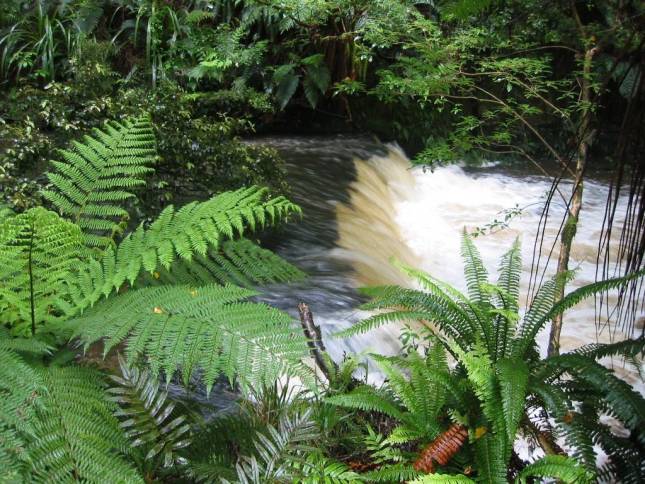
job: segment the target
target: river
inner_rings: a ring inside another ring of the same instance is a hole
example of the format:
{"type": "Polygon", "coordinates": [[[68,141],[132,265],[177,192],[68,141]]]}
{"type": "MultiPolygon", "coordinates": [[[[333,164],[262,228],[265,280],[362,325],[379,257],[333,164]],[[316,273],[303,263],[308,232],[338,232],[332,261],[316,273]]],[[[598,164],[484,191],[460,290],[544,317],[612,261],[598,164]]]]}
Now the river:
{"type": "MultiPolygon", "coordinates": [[[[293,314],[300,300],[309,304],[332,357],[338,360],[345,354],[374,351],[388,354],[397,353],[400,328],[393,325],[350,339],[332,338],[334,333],[366,316],[358,307],[363,300],[357,291],[358,287],[382,283],[411,284],[390,262],[391,257],[420,268],[460,289],[465,289],[460,252],[460,236],[465,227],[469,232],[503,218],[502,210],[523,207],[522,213],[511,220],[508,227],[478,237],[474,240],[494,281],[499,258],[517,236],[521,239],[524,267],[521,292],[526,296],[534,241],[550,179],[526,168],[509,168],[497,163],[486,163],[478,167],[445,166],[431,171],[412,166],[403,151],[396,145],[384,145],[369,138],[338,136],[334,137],[262,137],[252,142],[275,147],[286,161],[292,199],[303,207],[303,220],[287,225],[273,249],[310,275],[304,283],[264,287],[262,299],[293,314]]],[[[572,267],[577,267],[579,274],[568,290],[594,281],[596,250],[604,213],[607,188],[603,182],[591,180],[585,184],[584,204],[579,227],[572,253],[572,267]]],[[[567,311],[561,340],[563,352],[596,341],[606,342],[624,336],[616,325],[610,323],[599,330],[595,323],[594,302],[590,300],[567,311]]],[[[557,236],[565,204],[556,198],[547,226],[543,257],[547,256],[557,236]]],[[[637,374],[618,365],[616,373],[643,392],[643,385],[637,374]]],[[[541,348],[545,353],[546,335],[544,330],[539,336],[541,348]]],[[[563,183],[560,188],[565,195],[570,192],[571,184],[563,183]]],[[[546,277],[554,272],[554,260],[547,266],[546,277]]],[[[619,208],[618,218],[625,215],[619,208]]]]}

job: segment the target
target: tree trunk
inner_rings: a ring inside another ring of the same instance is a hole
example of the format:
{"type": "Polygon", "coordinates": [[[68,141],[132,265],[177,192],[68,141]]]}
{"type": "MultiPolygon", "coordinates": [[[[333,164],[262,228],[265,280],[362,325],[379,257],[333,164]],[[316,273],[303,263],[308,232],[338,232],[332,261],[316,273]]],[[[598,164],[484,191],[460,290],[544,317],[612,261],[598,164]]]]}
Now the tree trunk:
{"type": "MultiPolygon", "coordinates": [[[[593,112],[591,108],[592,94],[591,72],[593,65],[593,59],[597,52],[597,47],[591,47],[585,53],[583,67],[581,101],[583,115],[578,131],[578,147],[573,189],[570,206],[561,235],[560,248],[556,275],[561,276],[569,270],[569,264],[572,245],[576,232],[582,203],[584,174],[588,159],[590,147],[596,134],[592,127],[592,120],[593,112]]],[[[563,323],[563,315],[559,314],[553,320],[549,337],[548,356],[555,356],[559,354],[560,346],[560,336],[563,323]]],[[[556,302],[561,300],[564,296],[565,284],[561,283],[559,287],[556,302]]]]}

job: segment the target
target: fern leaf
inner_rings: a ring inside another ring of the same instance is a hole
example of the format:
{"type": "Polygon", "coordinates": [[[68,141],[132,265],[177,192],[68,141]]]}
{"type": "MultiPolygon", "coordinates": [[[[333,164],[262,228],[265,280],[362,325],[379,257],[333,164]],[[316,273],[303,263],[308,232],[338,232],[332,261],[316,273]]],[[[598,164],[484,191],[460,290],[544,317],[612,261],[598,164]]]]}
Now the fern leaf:
{"type": "Polygon", "coordinates": [[[119,364],[122,376],[111,375],[112,380],[118,385],[107,390],[110,395],[109,400],[115,402],[120,408],[114,413],[119,419],[131,446],[136,447],[142,446],[145,450],[145,460],[152,460],[158,457],[164,467],[169,467],[174,464],[180,465],[185,463],[185,459],[176,452],[190,445],[190,427],[183,415],[176,415],[175,405],[168,397],[167,392],[161,391],[157,382],[150,374],[148,370],[141,371],[135,367],[128,367],[123,358],[119,354],[119,364]]]}
{"type": "Polygon", "coordinates": [[[569,484],[593,482],[593,476],[591,475],[573,459],[564,456],[554,455],[548,455],[533,463],[525,467],[520,473],[518,477],[519,482],[523,484],[527,483],[529,478],[554,478],[561,482],[569,484]]]}
{"type": "Polygon", "coordinates": [[[0,225],[0,322],[12,326],[17,334],[35,334],[37,327],[60,319],[60,308],[66,303],[63,299],[65,283],[73,266],[82,250],[82,234],[75,224],[65,221],[53,212],[37,207],[15,216],[6,218],[0,225]]]}
{"type": "Polygon", "coordinates": [[[464,273],[466,280],[468,290],[469,298],[476,303],[488,303],[489,299],[485,291],[482,291],[481,285],[487,282],[487,272],[482,261],[480,253],[470,237],[464,229],[462,237],[461,248],[462,256],[464,260],[464,273]]]}
{"type": "Polygon", "coordinates": [[[507,440],[507,447],[505,453],[505,459],[510,458],[513,443],[514,443],[518,426],[521,419],[524,415],[526,397],[529,372],[528,367],[524,361],[518,360],[503,359],[497,362],[496,369],[500,389],[502,408],[505,421],[505,428],[507,440]]]}
{"type": "Polygon", "coordinates": [[[472,483],[476,482],[464,475],[433,474],[429,474],[409,482],[412,484],[432,484],[436,483],[447,484],[461,484],[472,483]]]}
{"type": "Polygon", "coordinates": [[[574,353],[583,355],[596,360],[610,356],[621,356],[625,358],[635,358],[644,354],[645,354],[645,337],[641,337],[634,339],[628,339],[614,343],[608,344],[599,344],[595,343],[584,346],[575,350],[574,353]]]}
{"type": "Polygon", "coordinates": [[[361,474],[366,482],[383,482],[387,483],[396,482],[407,482],[419,476],[419,473],[411,465],[402,463],[397,463],[389,465],[361,474]]]}
{"type": "Polygon", "coordinates": [[[331,396],[325,399],[327,403],[348,408],[352,408],[372,412],[379,412],[402,421],[404,417],[402,412],[392,398],[385,394],[385,393],[367,385],[363,385],[356,388],[347,394],[331,396]]]}
{"type": "Polygon", "coordinates": [[[638,429],[645,425],[645,399],[637,392],[632,389],[629,384],[620,379],[610,370],[592,360],[581,355],[573,354],[567,354],[550,358],[544,362],[547,367],[557,368],[559,372],[568,372],[577,379],[585,381],[603,395],[605,400],[610,404],[612,411],[629,429],[638,429]]]}
{"type": "Polygon", "coordinates": [[[103,482],[108,475],[113,482],[135,483],[144,482],[123,456],[128,452],[127,442],[117,420],[113,415],[114,407],[106,399],[100,376],[97,372],[77,367],[51,368],[41,373],[48,390],[47,394],[43,399],[43,410],[39,411],[35,426],[35,438],[28,448],[31,461],[31,476],[35,482],[70,482],[76,480],[88,482],[103,482]]]}
{"type": "MultiPolygon", "coordinates": [[[[217,281],[223,284],[229,283],[244,287],[252,287],[258,284],[267,284],[300,281],[306,275],[296,267],[272,252],[263,248],[247,239],[238,239],[224,242],[220,250],[216,251],[209,250],[205,256],[195,255],[190,263],[174,263],[170,270],[160,268],[155,272],[153,277],[148,276],[146,282],[155,283],[205,284],[217,281]]],[[[148,265],[153,266],[154,262],[148,265]]]]}
{"type": "Polygon", "coordinates": [[[179,369],[186,383],[197,368],[203,370],[203,378],[209,391],[219,374],[224,373],[231,381],[237,375],[244,382],[256,387],[287,372],[296,374],[311,385],[311,374],[301,360],[307,353],[306,342],[294,325],[290,316],[264,304],[246,302],[241,300],[256,294],[250,290],[229,286],[209,285],[197,288],[186,286],[166,286],[136,290],[108,299],[70,322],[85,346],[104,338],[105,353],[124,341],[128,365],[139,357],[145,357],[155,377],[162,369],[168,381],[179,369]]]}
{"type": "Polygon", "coordinates": [[[544,318],[546,322],[582,301],[596,294],[620,287],[632,280],[638,279],[645,276],[645,268],[626,276],[595,282],[584,286],[575,290],[568,294],[562,299],[555,304],[544,318]]]}
{"type": "Polygon", "coordinates": [[[520,286],[520,278],[522,269],[521,252],[521,248],[519,238],[516,238],[510,250],[503,255],[500,264],[497,285],[507,294],[512,298],[504,301],[504,307],[517,310],[520,286]]]}
{"type": "Polygon", "coordinates": [[[53,189],[43,191],[43,196],[54,205],[61,214],[79,225],[84,233],[85,243],[89,246],[102,248],[110,244],[115,234],[121,231],[121,222],[128,217],[128,213],[123,206],[124,202],[135,195],[130,190],[145,184],[143,177],[149,173],[155,156],[155,139],[149,116],[145,115],[135,119],[126,121],[122,124],[114,122],[105,125],[104,130],[94,130],[94,137],[85,137],[83,143],[76,142],[73,149],[60,151],[64,161],[52,163],[54,170],[47,174],[53,189]]]}
{"type": "Polygon", "coordinates": [[[313,444],[318,437],[318,433],[315,425],[311,418],[311,409],[292,417],[282,416],[277,428],[269,425],[267,435],[258,431],[256,442],[256,455],[251,456],[241,459],[237,466],[238,480],[243,483],[247,482],[260,484],[268,482],[295,482],[293,463],[300,454],[310,452],[314,450],[313,444]]]}
{"type": "Polygon", "coordinates": [[[132,285],[144,270],[151,273],[162,268],[168,269],[177,258],[189,262],[199,255],[206,255],[206,246],[216,250],[223,241],[243,234],[248,226],[264,226],[269,218],[273,224],[285,219],[291,214],[301,212],[300,208],[282,196],[267,200],[267,189],[252,187],[218,195],[205,202],[193,202],[176,211],[173,206],[168,206],[148,228],[141,226],[122,240],[116,248],[109,247],[100,259],[79,268],[68,288],[75,305],[70,310],[78,310],[90,306],[120,287],[126,280],[132,285]]]}

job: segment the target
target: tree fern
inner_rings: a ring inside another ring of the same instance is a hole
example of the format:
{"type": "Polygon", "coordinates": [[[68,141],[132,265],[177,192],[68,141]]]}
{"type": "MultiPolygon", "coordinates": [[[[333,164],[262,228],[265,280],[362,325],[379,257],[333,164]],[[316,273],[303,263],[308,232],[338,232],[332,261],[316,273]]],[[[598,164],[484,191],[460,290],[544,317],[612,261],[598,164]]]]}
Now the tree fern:
{"type": "Polygon", "coordinates": [[[14,327],[14,332],[21,334],[35,334],[37,327],[44,323],[58,320],[61,315],[59,309],[64,303],[62,293],[71,268],[78,259],[78,255],[82,248],[82,237],[78,226],[62,219],[54,213],[38,207],[21,214],[6,218],[0,224],[0,322],[14,327]]]}
{"type": "Polygon", "coordinates": [[[141,371],[135,367],[129,367],[119,354],[119,364],[122,376],[111,375],[111,379],[117,384],[106,391],[112,396],[108,398],[119,406],[115,414],[119,419],[131,446],[144,448],[145,468],[154,470],[161,466],[168,468],[174,464],[181,465],[187,461],[177,452],[190,445],[190,427],[185,416],[176,414],[174,401],[169,400],[167,392],[160,390],[158,383],[148,370],[141,371]]]}
{"type": "Polygon", "coordinates": [[[34,420],[36,416],[36,412],[41,406],[41,397],[46,394],[46,389],[39,373],[27,363],[20,352],[36,355],[47,351],[47,346],[40,344],[29,344],[38,340],[32,339],[13,338],[5,328],[0,327],[0,482],[20,482],[20,477],[28,467],[29,461],[29,455],[25,449],[27,440],[34,437],[34,420]]]}
{"type": "Polygon", "coordinates": [[[38,411],[38,416],[34,424],[34,440],[26,447],[31,461],[30,476],[34,482],[65,482],[80,481],[101,483],[109,475],[112,482],[144,482],[124,457],[128,452],[127,441],[113,413],[115,407],[107,401],[100,375],[94,371],[77,367],[44,369],[41,374],[47,388],[47,393],[43,400],[43,409],[38,411]]]}
{"type": "Polygon", "coordinates": [[[150,165],[154,162],[155,152],[155,138],[149,116],[145,115],[122,123],[115,122],[107,123],[102,130],[94,130],[94,137],[86,136],[82,142],[73,142],[73,149],[60,151],[64,161],[51,161],[55,170],[47,174],[52,188],[43,192],[43,196],[53,204],[59,212],[80,226],[84,233],[85,242],[89,246],[102,248],[109,245],[115,234],[123,231],[122,222],[128,218],[128,212],[123,206],[123,202],[134,196],[131,190],[146,183],[142,177],[151,171],[150,165]]]}
{"type": "Polygon", "coordinates": [[[115,248],[109,247],[99,260],[93,260],[78,269],[68,285],[73,304],[67,310],[73,312],[91,305],[121,286],[126,280],[132,285],[143,271],[153,274],[163,269],[169,270],[173,262],[179,258],[190,263],[195,256],[205,256],[210,249],[216,249],[226,240],[269,223],[273,224],[285,219],[292,213],[300,213],[300,208],[283,197],[278,197],[267,200],[267,189],[252,187],[218,195],[205,202],[193,202],[177,210],[169,205],[149,227],[142,225],[123,239],[115,248]]]}
{"type": "Polygon", "coordinates": [[[245,287],[251,287],[258,284],[266,284],[284,282],[292,282],[304,279],[305,274],[297,268],[271,251],[263,248],[249,240],[244,238],[224,242],[219,250],[209,250],[205,256],[197,255],[189,262],[173,264],[169,270],[162,269],[152,274],[146,274],[146,283],[158,284],[181,283],[203,284],[215,281],[225,284],[229,283],[245,287]]]}
{"type": "Polygon", "coordinates": [[[203,378],[209,391],[220,372],[233,380],[237,373],[243,382],[255,385],[276,378],[285,372],[294,372],[310,384],[310,373],[300,360],[306,353],[306,343],[288,315],[264,304],[246,302],[242,300],[254,295],[253,291],[232,286],[209,285],[196,288],[188,286],[166,286],[133,290],[109,299],[70,322],[86,347],[103,338],[105,352],[124,341],[128,365],[143,356],[156,376],[163,369],[168,380],[180,369],[185,383],[197,368],[203,370],[203,378]]]}

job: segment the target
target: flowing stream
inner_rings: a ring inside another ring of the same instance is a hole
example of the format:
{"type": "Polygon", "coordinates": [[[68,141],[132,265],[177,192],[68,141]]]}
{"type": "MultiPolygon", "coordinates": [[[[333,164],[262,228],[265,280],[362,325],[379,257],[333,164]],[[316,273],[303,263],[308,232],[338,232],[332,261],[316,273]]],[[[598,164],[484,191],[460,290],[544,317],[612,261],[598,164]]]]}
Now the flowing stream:
{"type": "MultiPolygon", "coordinates": [[[[389,262],[392,258],[422,269],[460,289],[465,290],[459,239],[464,228],[470,231],[504,217],[499,212],[519,205],[523,212],[511,220],[508,228],[477,237],[475,242],[494,281],[499,259],[517,236],[521,240],[523,257],[522,293],[526,294],[535,236],[550,180],[526,169],[508,169],[490,162],[478,168],[441,167],[432,172],[412,167],[401,148],[383,145],[368,138],[339,137],[265,137],[252,141],[276,148],[286,161],[292,190],[291,198],[303,207],[303,221],[289,224],[273,248],[281,255],[307,272],[310,277],[301,284],[266,288],[262,299],[294,314],[300,300],[309,304],[332,357],[338,360],[346,353],[369,352],[394,353],[398,350],[400,327],[391,325],[351,339],[332,338],[334,333],[366,316],[358,307],[363,300],[357,289],[362,286],[387,283],[412,284],[389,262]]],[[[578,276],[568,290],[594,281],[597,242],[603,218],[607,188],[602,182],[589,181],[585,185],[584,202],[579,229],[572,252],[572,267],[578,267],[578,276]]],[[[610,324],[599,332],[594,323],[594,305],[592,299],[566,312],[561,341],[563,352],[596,341],[608,341],[622,336],[620,329],[610,324]]],[[[547,255],[557,235],[564,210],[564,202],[556,199],[547,225],[543,256],[547,255]]],[[[642,391],[642,382],[635,373],[618,366],[615,371],[642,391]]],[[[557,255],[555,251],[546,273],[547,277],[553,273],[557,255]]],[[[538,338],[544,352],[547,334],[544,330],[538,338]]],[[[563,183],[560,188],[566,196],[572,186],[563,183]]]]}

